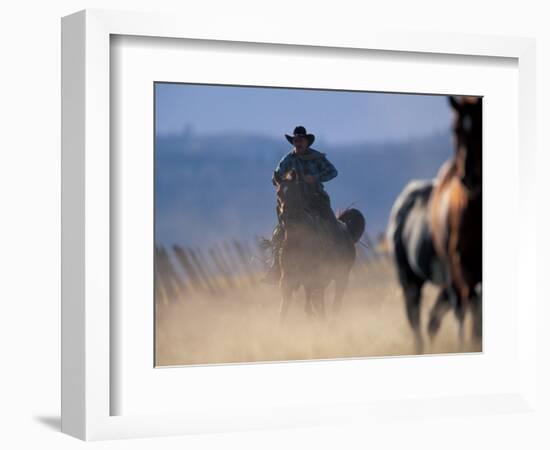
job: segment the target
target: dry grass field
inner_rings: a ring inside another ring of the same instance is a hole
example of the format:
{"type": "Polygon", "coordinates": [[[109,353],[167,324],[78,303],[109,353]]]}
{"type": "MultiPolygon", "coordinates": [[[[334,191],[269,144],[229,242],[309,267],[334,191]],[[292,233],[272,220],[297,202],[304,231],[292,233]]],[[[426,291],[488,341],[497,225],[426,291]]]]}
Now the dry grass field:
{"type": "MultiPolygon", "coordinates": [[[[350,287],[344,298],[344,305],[338,318],[329,317],[323,324],[311,319],[304,313],[304,296],[302,291],[296,294],[286,323],[280,327],[278,317],[280,295],[277,287],[259,284],[255,287],[226,293],[217,297],[194,294],[170,303],[156,305],[156,366],[231,363],[404,355],[414,354],[412,334],[407,321],[401,292],[394,275],[393,267],[388,261],[380,260],[357,266],[352,273],[350,287]]],[[[439,333],[431,343],[426,335],[426,353],[478,352],[482,349],[471,340],[470,316],[466,321],[466,340],[462,349],[459,347],[457,325],[451,312],[444,319],[439,333]]],[[[436,289],[428,284],[424,289],[422,316],[424,331],[429,310],[435,299],[436,289]]],[[[332,287],[327,292],[325,301],[330,310],[332,287]]]]}

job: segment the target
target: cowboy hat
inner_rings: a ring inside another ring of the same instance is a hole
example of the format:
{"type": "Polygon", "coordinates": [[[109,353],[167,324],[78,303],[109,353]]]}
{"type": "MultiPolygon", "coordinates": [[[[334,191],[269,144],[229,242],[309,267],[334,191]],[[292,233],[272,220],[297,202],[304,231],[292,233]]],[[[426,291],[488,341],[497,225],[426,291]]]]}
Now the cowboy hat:
{"type": "Polygon", "coordinates": [[[312,134],[308,134],[306,131],[305,127],[301,126],[297,126],[294,130],[293,135],[284,134],[286,138],[292,145],[294,137],[304,137],[308,139],[309,143],[308,145],[310,145],[314,142],[315,138],[316,137],[312,134]]]}

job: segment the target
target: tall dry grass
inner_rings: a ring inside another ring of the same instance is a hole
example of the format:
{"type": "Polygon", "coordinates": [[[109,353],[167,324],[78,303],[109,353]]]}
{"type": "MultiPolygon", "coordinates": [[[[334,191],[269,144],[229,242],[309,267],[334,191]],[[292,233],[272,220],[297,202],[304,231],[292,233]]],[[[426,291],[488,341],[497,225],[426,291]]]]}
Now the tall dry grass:
{"type": "MultiPolygon", "coordinates": [[[[377,261],[356,267],[352,273],[350,287],[344,298],[344,305],[338,318],[329,316],[324,324],[310,318],[304,313],[304,296],[302,291],[296,294],[286,323],[280,327],[278,315],[280,296],[278,287],[263,285],[217,296],[191,295],[168,304],[158,304],[156,311],[156,366],[300,360],[399,355],[410,355],[414,353],[412,334],[406,318],[403,298],[391,265],[388,261],[377,261]]],[[[426,353],[447,353],[481,351],[480,345],[474,344],[470,338],[470,316],[466,322],[467,339],[461,349],[458,340],[458,327],[451,312],[443,320],[441,330],[432,343],[426,335],[426,353]]],[[[432,286],[426,285],[423,295],[422,316],[424,331],[429,310],[433,304],[437,290],[432,286]]],[[[328,289],[325,301],[330,313],[332,288],[328,289]]]]}

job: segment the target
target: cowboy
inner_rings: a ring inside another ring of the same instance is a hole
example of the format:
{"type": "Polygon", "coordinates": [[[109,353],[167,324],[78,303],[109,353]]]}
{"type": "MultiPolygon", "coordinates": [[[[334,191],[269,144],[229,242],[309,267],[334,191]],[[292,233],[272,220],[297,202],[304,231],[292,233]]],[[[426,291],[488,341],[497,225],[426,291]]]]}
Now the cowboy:
{"type": "MultiPolygon", "coordinates": [[[[312,187],[317,200],[314,204],[317,206],[319,215],[328,223],[336,224],[337,220],[330,205],[330,199],[324,188],[323,183],[335,178],[338,174],[337,170],[327,158],[325,154],[310,147],[316,136],[307,132],[303,126],[296,126],[292,135],[285,134],[286,139],[293,145],[293,149],[280,160],[273,177],[273,185],[276,178],[282,178],[291,171],[295,172],[299,179],[312,187]]],[[[280,275],[279,260],[278,255],[284,235],[280,220],[279,209],[277,210],[278,223],[274,229],[270,245],[273,251],[273,263],[263,280],[267,283],[274,283],[278,281],[280,275]]]]}

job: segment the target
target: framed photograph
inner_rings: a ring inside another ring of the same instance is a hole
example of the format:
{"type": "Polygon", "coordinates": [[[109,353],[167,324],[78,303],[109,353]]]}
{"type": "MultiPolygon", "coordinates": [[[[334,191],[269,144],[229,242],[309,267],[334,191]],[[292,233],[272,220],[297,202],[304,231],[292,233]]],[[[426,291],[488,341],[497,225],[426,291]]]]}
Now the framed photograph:
{"type": "Polygon", "coordinates": [[[481,271],[482,259],[482,97],[381,93],[339,90],[155,82],[155,88],[155,336],[155,366],[164,366],[302,360],[433,353],[480,352],[482,348],[481,271]],[[300,124],[284,133],[285,125],[305,116],[324,132],[319,136],[300,124]],[[425,346],[420,314],[429,308],[428,329],[432,345],[425,346]],[[455,266],[451,260],[461,244],[461,263],[455,266]],[[464,236],[452,250],[450,234],[464,236]],[[453,310],[457,321],[442,320],[453,310]],[[460,271],[463,278],[453,280],[453,271],[460,271]],[[295,105],[305,105],[306,113],[295,105]],[[468,290],[462,299],[460,289],[468,290]]]}
{"type": "Polygon", "coordinates": [[[62,18],[62,173],[63,224],[62,241],[62,430],[86,440],[373,421],[403,419],[403,407],[410,416],[536,413],[536,303],[534,269],[527,263],[535,253],[533,189],[534,139],[534,41],[522,38],[368,31],[333,34],[319,31],[219,27],[207,29],[186,17],[88,10],[62,18]]]}

